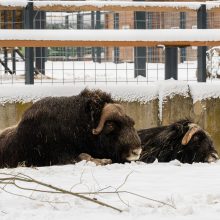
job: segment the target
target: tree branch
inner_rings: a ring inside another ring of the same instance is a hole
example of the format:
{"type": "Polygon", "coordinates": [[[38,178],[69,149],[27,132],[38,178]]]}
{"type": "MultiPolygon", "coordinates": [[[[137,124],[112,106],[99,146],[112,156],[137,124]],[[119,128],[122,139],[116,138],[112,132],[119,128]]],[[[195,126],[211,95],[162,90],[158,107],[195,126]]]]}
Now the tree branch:
{"type": "MultiPolygon", "coordinates": [[[[99,204],[99,205],[107,207],[117,211],[122,212],[122,210],[108,204],[97,200],[92,199],[83,195],[66,190],[52,185],[51,184],[47,184],[45,183],[32,178],[24,174],[20,173],[16,174],[18,175],[8,174],[0,173],[0,175],[7,175],[11,177],[5,178],[0,178],[0,182],[1,184],[5,184],[4,180],[5,181],[9,181],[12,180],[15,182],[15,181],[26,182],[34,183],[38,184],[47,188],[49,188],[62,193],[74,196],[91,202],[94,203],[99,204]]],[[[13,185],[17,186],[15,184],[13,185]]],[[[2,190],[4,189],[2,188],[1,188],[2,190]]],[[[5,182],[7,183],[9,182],[5,182]]],[[[12,182],[11,184],[13,184],[12,182]]]]}

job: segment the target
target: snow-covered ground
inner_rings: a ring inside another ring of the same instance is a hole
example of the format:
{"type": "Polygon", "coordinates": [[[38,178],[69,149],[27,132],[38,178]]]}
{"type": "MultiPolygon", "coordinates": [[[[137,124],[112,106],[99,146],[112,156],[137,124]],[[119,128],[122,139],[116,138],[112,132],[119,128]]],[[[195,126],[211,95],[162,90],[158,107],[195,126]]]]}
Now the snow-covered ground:
{"type": "MultiPolygon", "coordinates": [[[[165,67],[164,63],[146,63],[146,77],[139,76],[135,78],[134,75],[134,63],[127,62],[116,64],[111,62],[107,62],[97,63],[90,61],[47,61],[45,64],[45,75],[38,75],[35,79],[36,84],[40,83],[45,84],[83,84],[83,85],[90,84],[102,84],[106,85],[125,84],[144,84],[155,83],[156,81],[165,80],[165,67]]],[[[25,64],[22,60],[16,63],[16,75],[5,74],[4,66],[0,65],[0,84],[9,84],[24,83],[25,64]]],[[[197,80],[197,61],[186,61],[183,63],[178,63],[178,80],[194,82],[198,81],[197,80]]],[[[215,81],[219,81],[216,75],[220,75],[220,61],[219,55],[212,53],[207,61],[207,69],[210,74],[210,78],[206,78],[208,83],[215,81]]],[[[12,64],[10,60],[8,63],[8,67],[12,70],[12,64]]],[[[3,55],[0,58],[3,59],[3,55]]]]}
{"type": "MultiPolygon", "coordinates": [[[[163,63],[146,63],[146,77],[140,76],[136,78],[134,76],[134,63],[123,63],[115,64],[111,62],[96,63],[91,61],[47,61],[45,64],[45,73],[46,77],[42,76],[37,76],[39,77],[35,79],[35,83],[51,84],[55,83],[78,84],[105,84],[118,84],[116,83],[125,84],[131,83],[138,84],[144,84],[154,82],[160,80],[164,80],[165,75],[164,70],[165,67],[163,63]]],[[[24,78],[25,66],[24,62],[16,62],[16,75],[4,74],[4,69],[0,64],[0,84],[5,84],[24,83],[24,78]]],[[[187,61],[189,62],[180,63],[178,66],[178,79],[186,81],[197,81],[196,74],[197,65],[196,61],[187,61]]],[[[8,65],[11,70],[12,68],[12,63],[10,61],[8,65]]]]}
{"type": "MultiPolygon", "coordinates": [[[[96,166],[92,163],[86,163],[83,161],[74,165],[44,167],[40,168],[32,168],[0,169],[0,178],[6,177],[1,173],[14,174],[22,173],[29,176],[39,181],[73,192],[87,192],[86,196],[99,201],[104,202],[124,211],[119,212],[70,195],[49,193],[23,190],[10,185],[0,184],[7,192],[0,190],[0,219],[8,220],[43,219],[66,219],[101,219],[136,219],[134,220],[145,219],[157,220],[164,219],[205,220],[207,219],[218,220],[220,215],[220,162],[211,164],[182,164],[177,161],[173,161],[165,164],[161,163],[147,164],[142,163],[120,164],[115,164],[104,166],[96,166]],[[8,192],[28,197],[26,198],[16,195],[9,194],[8,192]],[[115,191],[126,191],[118,194],[115,191]],[[94,195],[93,192],[100,192],[94,195]],[[151,200],[159,200],[160,202],[151,200]]],[[[36,184],[15,182],[20,186],[30,188],[37,190],[50,190],[36,184]]]]}

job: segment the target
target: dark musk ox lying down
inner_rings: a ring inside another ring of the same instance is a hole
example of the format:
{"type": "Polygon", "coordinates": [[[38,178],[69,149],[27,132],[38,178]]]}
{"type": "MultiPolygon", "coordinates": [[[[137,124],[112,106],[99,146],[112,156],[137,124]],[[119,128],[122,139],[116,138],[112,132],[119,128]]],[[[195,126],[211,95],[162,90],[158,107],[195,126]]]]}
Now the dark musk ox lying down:
{"type": "Polygon", "coordinates": [[[204,162],[214,162],[219,158],[209,134],[196,124],[189,120],[181,120],[167,126],[163,126],[147,129],[139,130],[138,133],[141,140],[143,149],[142,154],[140,160],[147,163],[153,163],[157,158],[159,162],[168,162],[172,160],[176,159],[183,163],[204,162]]]}
{"type": "Polygon", "coordinates": [[[95,158],[105,158],[109,159],[113,162],[125,162],[139,159],[141,152],[141,144],[137,132],[134,128],[134,121],[130,117],[126,115],[122,106],[114,102],[109,94],[98,90],[92,91],[85,89],[79,95],[70,97],[51,97],[45,98],[35,103],[26,111],[18,124],[13,127],[5,129],[0,135],[0,167],[15,167],[20,163],[25,163],[26,166],[44,166],[58,164],[65,164],[73,162],[76,157],[82,153],[86,153],[95,158]]]}

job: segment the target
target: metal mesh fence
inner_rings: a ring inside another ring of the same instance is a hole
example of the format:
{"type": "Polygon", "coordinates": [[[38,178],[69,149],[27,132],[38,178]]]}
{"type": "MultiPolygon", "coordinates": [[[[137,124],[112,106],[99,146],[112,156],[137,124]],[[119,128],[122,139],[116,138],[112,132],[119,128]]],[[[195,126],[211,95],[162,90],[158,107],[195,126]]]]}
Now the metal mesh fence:
{"type": "MultiPolygon", "coordinates": [[[[135,77],[135,68],[134,64],[135,56],[135,48],[127,47],[105,47],[101,48],[81,47],[61,47],[41,48],[35,49],[35,83],[127,83],[147,83],[165,79],[164,68],[165,70],[164,57],[164,48],[162,44],[160,47],[146,47],[146,57],[136,57],[136,59],[142,58],[146,59],[145,77],[141,76],[135,77]]],[[[196,13],[188,12],[146,12],[143,20],[138,17],[132,12],[113,12],[109,11],[99,12],[46,12],[36,11],[34,15],[34,29],[132,29],[136,27],[137,22],[143,22],[146,29],[175,29],[179,28],[186,29],[197,28],[197,17],[196,13]]],[[[1,48],[0,53],[0,84],[11,83],[24,83],[25,63],[24,52],[24,48],[1,48]]],[[[178,79],[189,81],[197,81],[197,47],[184,47],[178,49],[178,79]]],[[[20,29],[24,27],[25,16],[22,11],[0,11],[0,25],[1,29],[6,29],[11,28],[16,29],[20,29]]],[[[207,51],[207,76],[218,81],[219,53],[215,50],[208,47],[209,53],[207,51]]],[[[220,28],[220,15],[212,12],[208,14],[208,28],[220,28]]]]}

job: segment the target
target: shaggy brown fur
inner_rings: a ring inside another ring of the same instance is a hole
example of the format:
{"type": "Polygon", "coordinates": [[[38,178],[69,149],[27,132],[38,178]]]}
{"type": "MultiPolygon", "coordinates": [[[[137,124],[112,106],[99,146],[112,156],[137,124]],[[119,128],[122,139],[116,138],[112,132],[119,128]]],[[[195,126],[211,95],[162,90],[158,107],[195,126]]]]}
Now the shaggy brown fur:
{"type": "Polygon", "coordinates": [[[209,134],[193,122],[189,120],[181,120],[166,126],[162,126],[138,131],[143,147],[142,155],[140,160],[144,162],[151,163],[158,159],[159,162],[168,162],[172,160],[176,159],[183,163],[204,162],[212,162],[218,160],[218,154],[216,150],[209,134]]]}
{"type": "Polygon", "coordinates": [[[134,127],[134,121],[126,115],[119,115],[115,114],[112,118],[108,118],[100,134],[94,135],[91,131],[98,126],[102,111],[106,103],[114,103],[110,95],[99,90],[91,91],[86,89],[76,96],[68,97],[51,97],[45,98],[33,104],[24,114],[21,120],[17,126],[7,129],[0,134],[0,166],[3,167],[7,166],[12,167],[16,167],[19,163],[24,162],[28,166],[43,166],[57,164],[63,164],[72,162],[81,153],[87,153],[96,158],[106,158],[110,159],[114,162],[125,162],[126,158],[130,158],[135,149],[140,149],[140,140],[134,127]]]}

